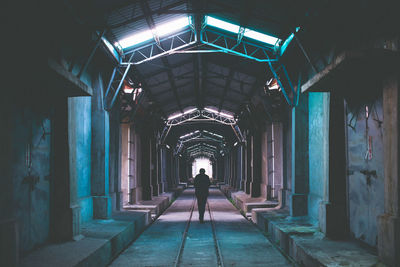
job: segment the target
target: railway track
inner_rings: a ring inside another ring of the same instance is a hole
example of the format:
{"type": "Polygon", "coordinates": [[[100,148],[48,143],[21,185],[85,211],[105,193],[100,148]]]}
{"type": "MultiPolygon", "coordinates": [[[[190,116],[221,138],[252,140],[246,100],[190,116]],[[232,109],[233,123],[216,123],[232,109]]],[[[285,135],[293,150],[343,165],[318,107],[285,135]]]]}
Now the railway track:
{"type": "MultiPolygon", "coordinates": [[[[182,235],[182,239],[179,250],[174,263],[174,267],[182,266],[181,265],[181,263],[183,252],[185,248],[185,244],[188,237],[188,234],[197,202],[196,198],[194,196],[190,212],[190,214],[184,231],[182,235]]],[[[215,266],[222,267],[224,267],[222,256],[219,245],[215,227],[215,223],[214,219],[213,214],[208,201],[207,202],[206,206],[207,205],[206,209],[209,213],[210,221],[208,224],[211,228],[212,229],[212,233],[217,261],[215,266]]]]}

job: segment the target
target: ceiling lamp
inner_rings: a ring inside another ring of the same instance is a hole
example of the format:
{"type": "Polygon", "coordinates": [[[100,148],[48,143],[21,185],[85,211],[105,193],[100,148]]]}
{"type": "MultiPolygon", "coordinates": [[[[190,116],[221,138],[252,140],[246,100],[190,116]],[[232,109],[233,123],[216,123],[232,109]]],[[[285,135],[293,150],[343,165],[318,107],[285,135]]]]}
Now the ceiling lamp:
{"type": "MultiPolygon", "coordinates": [[[[260,42],[275,46],[277,44],[281,41],[279,38],[269,35],[256,31],[246,28],[245,27],[243,36],[260,42]]],[[[210,16],[206,16],[206,21],[207,25],[227,31],[236,34],[238,34],[241,27],[238,25],[227,22],[210,16]]]]}
{"type": "Polygon", "coordinates": [[[266,83],[268,90],[279,90],[280,92],[280,88],[276,79],[277,78],[271,78],[268,82],[267,80],[267,85],[266,83]]]}
{"type": "Polygon", "coordinates": [[[188,15],[162,24],[157,26],[153,29],[135,33],[115,43],[115,46],[119,46],[123,49],[140,44],[153,39],[154,36],[163,37],[167,35],[178,31],[188,26],[190,22],[188,15]]]}

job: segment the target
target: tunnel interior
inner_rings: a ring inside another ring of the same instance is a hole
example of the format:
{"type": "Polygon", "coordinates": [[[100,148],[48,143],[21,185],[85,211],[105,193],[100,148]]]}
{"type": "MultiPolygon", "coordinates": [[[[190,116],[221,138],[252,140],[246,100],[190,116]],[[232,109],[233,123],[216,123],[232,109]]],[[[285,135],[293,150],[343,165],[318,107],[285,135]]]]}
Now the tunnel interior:
{"type": "MultiPolygon", "coordinates": [[[[132,249],[148,237],[167,254],[169,247],[153,240],[164,238],[161,222],[180,222],[189,248],[196,245],[186,237],[204,230],[196,222],[193,182],[200,169],[204,168],[211,181],[210,194],[206,215],[209,224],[207,241],[218,252],[210,258],[221,266],[224,260],[233,264],[245,264],[237,257],[230,262],[225,251],[224,226],[239,244],[256,243],[231,251],[264,251],[268,245],[245,223],[252,222],[290,261],[281,265],[326,266],[333,264],[383,264],[397,267],[400,263],[400,222],[399,133],[399,20],[395,1],[349,1],[176,0],[16,1],[5,6],[3,78],[0,108],[1,123],[0,220],[0,266],[40,266],[47,261],[50,267],[69,261],[69,265],[103,266],[130,258],[121,251],[132,249]],[[88,256],[81,258],[68,252],[75,249],[88,256]],[[329,260],[317,258],[324,253],[329,260]],[[100,250],[99,239],[106,244],[100,250]],[[326,242],[335,242],[335,250],[326,242]],[[303,249],[309,245],[316,250],[303,249]]],[[[182,247],[173,266],[191,264],[182,247]]]]}

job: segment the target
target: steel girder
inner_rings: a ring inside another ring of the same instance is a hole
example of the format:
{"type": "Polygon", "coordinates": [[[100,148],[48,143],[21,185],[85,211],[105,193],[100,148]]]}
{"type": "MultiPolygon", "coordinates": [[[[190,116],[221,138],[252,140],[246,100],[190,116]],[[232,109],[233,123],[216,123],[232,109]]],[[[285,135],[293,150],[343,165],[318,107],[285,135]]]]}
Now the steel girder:
{"type": "Polygon", "coordinates": [[[176,117],[171,119],[166,122],[166,126],[174,126],[182,124],[189,121],[207,121],[212,120],[227,125],[234,125],[236,124],[236,120],[232,118],[229,118],[225,116],[218,114],[205,110],[197,110],[197,109],[193,111],[185,114],[184,113],[176,117]]]}

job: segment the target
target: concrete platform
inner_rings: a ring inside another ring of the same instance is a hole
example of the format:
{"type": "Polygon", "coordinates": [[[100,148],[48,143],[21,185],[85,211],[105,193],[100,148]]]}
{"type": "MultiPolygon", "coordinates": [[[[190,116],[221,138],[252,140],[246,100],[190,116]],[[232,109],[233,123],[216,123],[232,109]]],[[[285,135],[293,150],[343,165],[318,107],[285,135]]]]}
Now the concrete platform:
{"type": "Polygon", "coordinates": [[[138,237],[150,222],[150,212],[140,211],[131,211],[129,212],[119,212],[114,214],[114,219],[106,220],[94,220],[82,225],[82,232],[83,238],[78,241],[73,241],[57,244],[52,244],[39,248],[21,259],[20,266],[25,267],[46,267],[83,266],[107,266],[111,261],[117,255],[137,237],[138,237]]]}
{"type": "Polygon", "coordinates": [[[218,186],[220,190],[224,193],[226,197],[230,199],[231,197],[232,199],[232,193],[238,192],[237,191],[237,190],[226,184],[219,184],[218,186]]]}
{"type": "Polygon", "coordinates": [[[277,201],[268,201],[264,198],[253,198],[249,195],[242,191],[238,191],[236,192],[232,192],[231,195],[232,199],[237,207],[242,211],[245,213],[249,213],[252,209],[257,208],[273,208],[277,206],[278,206],[279,202],[277,201]]]}
{"type": "Polygon", "coordinates": [[[146,210],[150,211],[153,219],[154,219],[164,212],[175,198],[177,198],[183,191],[186,187],[186,184],[182,184],[177,187],[171,190],[171,192],[167,192],[163,193],[158,196],[152,198],[154,199],[150,200],[142,200],[140,203],[136,204],[128,204],[124,205],[123,209],[126,210],[146,211],[146,210]]]}
{"type": "Polygon", "coordinates": [[[378,266],[385,266],[379,262],[376,254],[354,242],[348,241],[335,241],[324,238],[324,235],[319,230],[317,226],[312,225],[310,221],[306,218],[291,219],[288,210],[271,208],[273,209],[252,209],[252,220],[261,230],[267,233],[271,240],[277,244],[285,253],[302,266],[312,267],[351,266],[367,267],[378,266]]]}

